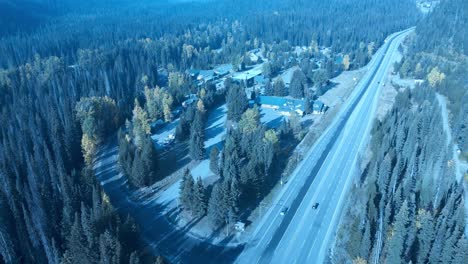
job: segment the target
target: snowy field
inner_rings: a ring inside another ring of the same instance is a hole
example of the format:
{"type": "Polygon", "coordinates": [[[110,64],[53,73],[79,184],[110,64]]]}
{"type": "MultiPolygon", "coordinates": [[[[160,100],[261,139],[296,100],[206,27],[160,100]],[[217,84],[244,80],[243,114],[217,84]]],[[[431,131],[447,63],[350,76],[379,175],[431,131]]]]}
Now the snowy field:
{"type": "Polygon", "coordinates": [[[151,136],[151,137],[156,144],[157,144],[157,148],[160,148],[163,144],[169,137],[171,135],[175,135],[175,131],[177,126],[179,122],[179,118],[167,124],[156,132],[156,133],[151,136]]]}
{"type": "Polygon", "coordinates": [[[260,108],[260,119],[261,123],[266,125],[268,129],[269,128],[277,128],[280,126],[284,116],[280,114],[280,112],[274,109],[270,108],[260,108]]]}
{"type": "MultiPolygon", "coordinates": [[[[212,147],[216,146],[220,149],[222,148],[224,139],[226,132],[225,126],[227,113],[227,107],[225,103],[211,111],[208,115],[205,132],[205,141],[206,159],[202,161],[196,166],[192,168],[191,173],[195,180],[199,177],[201,177],[205,185],[209,185],[213,183],[217,180],[217,176],[209,169],[209,154],[212,147]]],[[[283,117],[277,110],[266,108],[260,108],[261,118],[261,122],[269,128],[276,128],[280,126],[283,117]]],[[[179,180],[167,189],[158,197],[156,202],[162,204],[170,204],[178,198],[180,182],[179,180]]],[[[166,128],[173,126],[171,122],[171,125],[164,128],[152,137],[155,140],[162,140],[168,136],[177,124],[176,123],[172,129],[166,128]]]]}
{"type": "Polygon", "coordinates": [[[224,136],[226,133],[225,125],[227,117],[227,108],[226,103],[220,106],[209,112],[205,130],[205,144],[204,142],[206,152],[208,158],[212,147],[216,146],[220,149],[222,146],[221,142],[224,140],[224,136]]]}

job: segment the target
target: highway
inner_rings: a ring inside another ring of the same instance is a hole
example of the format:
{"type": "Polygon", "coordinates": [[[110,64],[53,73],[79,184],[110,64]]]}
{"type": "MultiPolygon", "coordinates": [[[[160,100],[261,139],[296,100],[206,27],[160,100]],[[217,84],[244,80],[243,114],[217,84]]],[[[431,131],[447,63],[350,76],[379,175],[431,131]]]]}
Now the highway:
{"type": "Polygon", "coordinates": [[[305,156],[276,198],[272,205],[262,218],[253,232],[251,239],[235,262],[237,263],[323,263],[326,259],[331,242],[334,237],[344,202],[353,179],[358,173],[356,166],[360,152],[368,142],[370,129],[372,125],[380,88],[391,65],[391,59],[403,39],[413,28],[390,35],[368,65],[368,70],[366,74],[357,85],[349,99],[342,107],[336,118],[305,156]],[[279,214],[284,208],[288,208],[284,215],[279,214]],[[314,203],[319,203],[318,209],[313,208],[314,203]]]}

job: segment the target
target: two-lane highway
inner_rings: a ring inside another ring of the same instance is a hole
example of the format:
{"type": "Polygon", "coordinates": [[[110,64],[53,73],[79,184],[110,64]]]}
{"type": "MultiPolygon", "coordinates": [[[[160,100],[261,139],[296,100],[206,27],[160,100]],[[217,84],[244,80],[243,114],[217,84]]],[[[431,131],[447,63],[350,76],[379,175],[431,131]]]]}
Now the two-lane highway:
{"type": "Polygon", "coordinates": [[[250,242],[237,260],[238,263],[322,263],[326,257],[330,239],[334,234],[344,199],[353,177],[356,173],[357,158],[360,151],[367,142],[369,132],[373,119],[380,86],[391,64],[391,59],[398,46],[411,29],[390,35],[368,66],[368,72],[359,83],[347,102],[342,108],[334,121],[318,140],[304,158],[278,196],[274,204],[263,217],[254,233],[250,242]],[[289,208],[283,216],[278,213],[284,208],[289,208]],[[312,208],[314,203],[320,203],[317,209],[312,208]]]}

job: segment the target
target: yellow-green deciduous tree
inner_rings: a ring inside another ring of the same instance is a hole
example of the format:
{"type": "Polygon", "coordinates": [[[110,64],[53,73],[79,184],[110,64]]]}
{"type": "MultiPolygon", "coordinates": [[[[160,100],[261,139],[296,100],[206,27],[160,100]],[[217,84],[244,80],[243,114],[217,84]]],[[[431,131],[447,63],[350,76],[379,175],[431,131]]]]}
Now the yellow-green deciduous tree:
{"type": "Polygon", "coordinates": [[[82,147],[83,155],[87,164],[90,165],[95,153],[98,144],[102,142],[104,138],[116,129],[119,123],[119,112],[114,100],[108,97],[84,97],[77,103],[75,109],[77,118],[80,122],[83,135],[82,138],[82,147]]]}
{"type": "Polygon", "coordinates": [[[439,84],[443,81],[445,80],[445,75],[444,73],[440,71],[438,67],[434,67],[429,73],[427,76],[427,79],[431,87],[434,87],[439,84]]]}
{"type": "Polygon", "coordinates": [[[141,149],[144,138],[145,140],[146,135],[149,135],[151,130],[150,128],[148,115],[146,111],[140,106],[137,100],[135,100],[135,106],[133,112],[133,130],[134,142],[137,147],[141,149]]]}
{"type": "Polygon", "coordinates": [[[247,109],[242,115],[241,119],[239,122],[239,127],[241,131],[248,134],[256,131],[260,123],[260,114],[257,106],[254,106],[254,108],[247,109]]]}
{"type": "Polygon", "coordinates": [[[169,93],[169,92],[164,89],[157,87],[152,89],[145,87],[144,93],[146,101],[146,110],[151,121],[155,121],[159,119],[163,119],[167,122],[171,121],[172,117],[171,112],[171,108],[173,104],[173,97],[169,93]]]}
{"type": "Polygon", "coordinates": [[[350,64],[350,58],[348,54],[346,54],[345,56],[344,54],[343,61],[343,67],[345,71],[349,70],[350,64]]]}

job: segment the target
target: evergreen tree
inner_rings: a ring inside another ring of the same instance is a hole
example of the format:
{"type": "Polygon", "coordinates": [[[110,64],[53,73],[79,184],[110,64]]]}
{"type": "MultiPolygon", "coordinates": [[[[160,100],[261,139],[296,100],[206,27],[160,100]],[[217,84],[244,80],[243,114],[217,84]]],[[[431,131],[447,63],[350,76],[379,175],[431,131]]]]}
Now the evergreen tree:
{"type": "Polygon", "coordinates": [[[219,151],[217,147],[218,146],[214,146],[211,150],[210,155],[210,168],[213,173],[218,174],[219,174],[219,151]]]}
{"type": "Polygon", "coordinates": [[[179,198],[180,196],[180,202],[182,206],[185,210],[192,211],[193,208],[195,203],[194,196],[195,185],[194,182],[193,177],[188,169],[186,169],[180,186],[180,192],[179,198]]]}
{"type": "Polygon", "coordinates": [[[387,249],[388,251],[386,259],[387,259],[387,263],[392,264],[397,264],[404,263],[404,258],[403,254],[405,245],[405,240],[407,233],[407,225],[409,221],[408,214],[408,204],[406,200],[405,200],[398,213],[395,218],[393,229],[387,249]]]}
{"type": "Polygon", "coordinates": [[[208,205],[208,216],[210,220],[215,226],[219,226],[223,224],[224,216],[224,211],[222,206],[223,194],[221,187],[219,183],[215,183],[212,189],[212,190],[208,205]]]}
{"type": "MultiPolygon", "coordinates": [[[[313,79],[314,85],[315,83],[318,87],[322,87],[328,82],[329,76],[329,75],[327,71],[323,69],[319,69],[321,70],[317,70],[314,74],[313,79]]],[[[320,95],[322,94],[317,94],[320,95]]]]}
{"type": "Polygon", "coordinates": [[[289,91],[289,95],[295,98],[303,98],[304,96],[304,92],[306,84],[306,77],[302,71],[298,69],[293,72],[292,79],[290,85],[289,91]]]}
{"type": "Polygon", "coordinates": [[[133,135],[135,144],[138,148],[142,148],[143,142],[146,137],[146,136],[150,134],[150,129],[149,120],[148,116],[146,112],[139,104],[138,100],[135,100],[135,106],[133,112],[133,135]]]}
{"type": "Polygon", "coordinates": [[[227,117],[229,121],[230,120],[238,122],[244,112],[248,107],[248,102],[246,94],[243,88],[237,84],[233,84],[231,88],[228,91],[226,101],[227,101],[228,115],[227,117]]]}
{"type": "Polygon", "coordinates": [[[196,183],[194,187],[194,206],[193,210],[195,214],[197,217],[201,217],[205,215],[206,213],[207,208],[207,204],[205,196],[205,190],[201,177],[198,177],[196,183]]]}
{"type": "Polygon", "coordinates": [[[191,127],[190,142],[189,149],[190,153],[190,157],[194,160],[200,160],[204,158],[204,131],[203,126],[204,128],[202,113],[198,111],[196,114],[191,127]]]}
{"type": "Polygon", "coordinates": [[[139,257],[138,256],[137,252],[132,252],[130,255],[129,260],[129,264],[140,264],[141,262],[139,257]]]}
{"type": "Polygon", "coordinates": [[[155,182],[157,178],[158,164],[158,155],[151,137],[146,137],[141,153],[141,157],[142,163],[143,164],[146,177],[145,178],[145,184],[146,186],[150,185],[155,182]]]}
{"type": "Polygon", "coordinates": [[[269,80],[265,83],[264,94],[267,96],[273,96],[275,94],[273,86],[269,80]]]}
{"type": "Polygon", "coordinates": [[[418,240],[419,244],[418,251],[418,263],[425,263],[429,254],[432,242],[434,238],[434,227],[432,217],[429,212],[421,208],[418,213],[418,222],[417,226],[419,226],[418,240]]]}
{"type": "Polygon", "coordinates": [[[286,91],[284,82],[282,78],[280,77],[276,79],[273,86],[274,94],[274,96],[277,96],[282,97],[286,95],[286,91]]]}
{"type": "Polygon", "coordinates": [[[156,259],[155,264],[168,264],[168,262],[161,256],[157,256],[156,259]]]}
{"type": "Polygon", "coordinates": [[[133,162],[132,171],[129,179],[131,184],[136,187],[144,187],[147,181],[147,172],[145,168],[145,165],[142,158],[141,152],[142,151],[137,149],[136,148],[133,162]]]}

